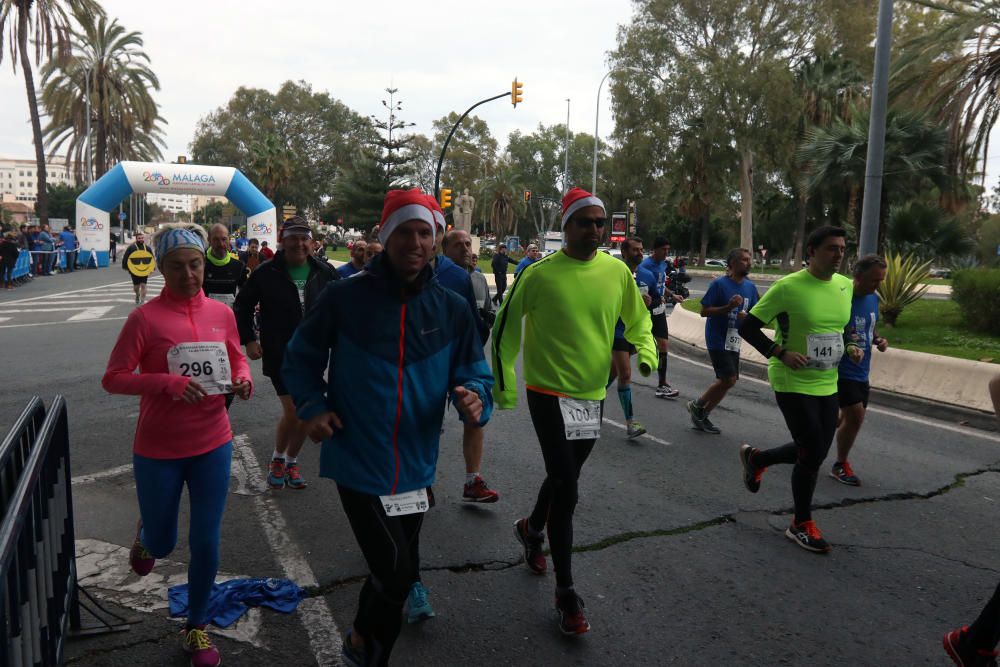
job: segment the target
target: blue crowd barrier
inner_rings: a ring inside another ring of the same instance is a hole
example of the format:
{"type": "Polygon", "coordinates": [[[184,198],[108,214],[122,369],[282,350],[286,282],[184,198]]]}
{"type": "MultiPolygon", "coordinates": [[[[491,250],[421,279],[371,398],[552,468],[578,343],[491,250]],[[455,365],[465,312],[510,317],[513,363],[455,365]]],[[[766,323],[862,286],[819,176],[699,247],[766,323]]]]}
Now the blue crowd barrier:
{"type": "Polygon", "coordinates": [[[18,279],[28,275],[30,273],[31,263],[31,255],[26,249],[20,249],[18,258],[14,266],[13,279],[18,279]]]}

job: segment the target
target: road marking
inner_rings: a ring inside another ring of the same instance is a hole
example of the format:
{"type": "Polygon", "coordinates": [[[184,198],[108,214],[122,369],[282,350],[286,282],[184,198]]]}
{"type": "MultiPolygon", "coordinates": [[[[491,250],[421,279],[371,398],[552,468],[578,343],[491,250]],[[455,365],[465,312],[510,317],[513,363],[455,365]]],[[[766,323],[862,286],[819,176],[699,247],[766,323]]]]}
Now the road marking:
{"type": "Polygon", "coordinates": [[[83,485],[92,483],[104,479],[119,476],[127,473],[131,473],[133,467],[132,464],[127,464],[96,473],[86,474],[76,476],[71,479],[72,485],[83,485]]]}
{"type": "Polygon", "coordinates": [[[79,311],[85,309],[85,306],[77,307],[62,307],[23,309],[9,309],[3,306],[0,306],[0,313],[4,314],[19,313],[41,313],[54,312],[79,311]]]}
{"type": "MultiPolygon", "coordinates": [[[[93,539],[77,539],[75,546],[78,583],[99,598],[145,613],[151,613],[168,609],[168,589],[173,586],[187,583],[188,564],[166,559],[157,559],[155,568],[148,576],[140,578],[131,571],[129,563],[129,548],[93,539]]],[[[263,621],[260,609],[252,608],[233,625],[225,629],[209,626],[209,632],[250,644],[259,648],[265,646],[258,636],[263,621]]],[[[216,582],[249,577],[218,572],[216,582]]],[[[185,619],[171,619],[180,623],[185,619]]]]}
{"type": "MultiPolygon", "coordinates": [[[[65,299],[61,298],[39,303],[36,305],[43,306],[60,306],[77,304],[81,307],[87,307],[83,304],[98,303],[134,303],[134,296],[131,298],[125,298],[127,295],[123,293],[121,295],[109,294],[103,297],[99,297],[79,299],[65,299]]],[[[6,307],[0,304],[0,309],[6,307]]]]}
{"type": "Polygon", "coordinates": [[[36,323],[0,325],[0,329],[31,327],[46,326],[61,325],[69,323],[81,323],[104,322],[128,319],[123,315],[122,317],[112,317],[100,319],[71,321],[69,320],[52,322],[36,323]]]}
{"type": "Polygon", "coordinates": [[[94,320],[100,318],[114,308],[114,306],[102,306],[100,307],[91,307],[87,308],[82,312],[71,317],[66,321],[75,321],[94,320]]]}
{"type": "MultiPolygon", "coordinates": [[[[314,573],[295,542],[290,539],[285,518],[273,497],[266,493],[266,487],[260,466],[245,433],[233,437],[235,459],[240,457],[246,476],[244,482],[248,493],[255,493],[253,500],[266,539],[272,552],[288,578],[303,587],[316,586],[318,582],[314,573]]],[[[341,664],[342,639],[327,602],[323,596],[314,596],[302,600],[298,608],[302,623],[307,632],[314,657],[319,665],[341,664]]]]}
{"type": "MultiPolygon", "coordinates": [[[[647,433],[639,437],[643,438],[647,438],[659,444],[666,446],[673,444],[669,442],[656,437],[648,433],[647,433]]],[[[627,425],[614,421],[605,417],[602,421],[625,431],[627,431],[627,425]]]]}
{"type": "Polygon", "coordinates": [[[10,320],[12,318],[4,317],[0,317],[0,322],[2,322],[10,320]]]}
{"type": "MultiPolygon", "coordinates": [[[[116,282],[107,284],[48,294],[9,301],[5,301],[3,305],[12,305],[32,302],[66,295],[77,294],[90,291],[99,291],[105,288],[112,287],[131,286],[131,280],[126,281],[116,282]]],[[[148,283],[149,287],[162,286],[163,281],[162,277],[156,277],[150,279],[148,283]]]]}
{"type": "MultiPolygon", "coordinates": [[[[947,423],[924,418],[908,414],[889,408],[869,406],[866,411],[897,418],[903,420],[967,436],[1000,443],[1000,435],[970,428],[952,425],[947,423]]],[[[713,366],[690,359],[675,353],[672,357],[693,365],[712,370],[713,366]]],[[[756,378],[741,375],[740,381],[748,381],[771,388],[769,382],[756,378]]]]}

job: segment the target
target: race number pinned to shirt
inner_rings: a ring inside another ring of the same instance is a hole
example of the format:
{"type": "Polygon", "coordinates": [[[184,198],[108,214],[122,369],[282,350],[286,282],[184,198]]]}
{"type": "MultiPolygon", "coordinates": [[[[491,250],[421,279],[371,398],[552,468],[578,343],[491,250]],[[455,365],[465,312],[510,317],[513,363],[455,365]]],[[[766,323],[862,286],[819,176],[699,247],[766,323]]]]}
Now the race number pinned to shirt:
{"type": "Polygon", "coordinates": [[[740,336],[737,328],[731,327],[727,329],[726,336],[724,343],[724,350],[731,352],[740,353],[741,349],[742,338],[740,336]]]}
{"type": "Polygon", "coordinates": [[[836,333],[828,333],[826,334],[808,334],[807,339],[807,349],[806,353],[809,359],[805,367],[820,370],[827,370],[837,367],[844,353],[843,335],[836,333]]]}
{"type": "Polygon", "coordinates": [[[224,394],[232,391],[231,369],[225,343],[221,342],[193,342],[178,344],[169,349],[167,355],[168,369],[171,374],[194,378],[199,383],[208,395],[224,394]]]}
{"type": "Polygon", "coordinates": [[[207,295],[212,299],[219,302],[231,307],[234,305],[235,299],[235,295],[231,294],[221,293],[211,293],[207,295]]]}
{"type": "Polygon", "coordinates": [[[422,513],[428,511],[429,505],[426,488],[419,489],[399,494],[380,496],[380,500],[382,504],[387,516],[399,516],[417,513],[422,513]]]}
{"type": "Polygon", "coordinates": [[[559,397],[559,404],[563,419],[566,440],[596,439],[600,437],[601,415],[600,401],[576,399],[568,397],[559,397]]]}

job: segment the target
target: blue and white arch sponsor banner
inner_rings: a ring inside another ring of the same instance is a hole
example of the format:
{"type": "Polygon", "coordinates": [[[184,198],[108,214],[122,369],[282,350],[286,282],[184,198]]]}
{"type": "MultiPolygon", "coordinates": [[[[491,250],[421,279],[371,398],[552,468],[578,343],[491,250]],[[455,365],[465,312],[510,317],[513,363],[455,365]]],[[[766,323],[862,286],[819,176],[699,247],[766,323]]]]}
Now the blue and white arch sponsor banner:
{"type": "Polygon", "coordinates": [[[277,220],[275,207],[251,181],[233,167],[210,166],[189,164],[169,164],[138,162],[121,162],[81,194],[76,204],[76,227],[82,255],[94,249],[100,266],[108,266],[110,243],[110,212],[124,199],[133,193],[165,193],[224,196],[247,216],[247,236],[268,242],[269,247],[277,246],[277,220]]]}

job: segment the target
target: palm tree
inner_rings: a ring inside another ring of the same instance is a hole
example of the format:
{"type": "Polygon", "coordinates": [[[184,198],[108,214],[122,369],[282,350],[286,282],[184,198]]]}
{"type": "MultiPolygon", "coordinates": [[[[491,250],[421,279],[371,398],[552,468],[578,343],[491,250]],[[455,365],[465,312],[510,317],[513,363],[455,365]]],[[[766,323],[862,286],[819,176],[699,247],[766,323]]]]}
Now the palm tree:
{"type": "Polygon", "coordinates": [[[254,142],[249,146],[252,171],[258,184],[262,187],[266,197],[273,202],[277,192],[292,179],[292,165],[288,151],[279,138],[273,134],[269,134],[254,142]]]}
{"type": "Polygon", "coordinates": [[[486,179],[480,190],[482,199],[487,207],[490,224],[497,239],[506,238],[513,230],[517,212],[521,207],[522,199],[516,195],[522,191],[519,180],[510,165],[501,164],[490,177],[486,179]]]}
{"type": "MultiPolygon", "coordinates": [[[[68,49],[69,18],[63,5],[69,4],[69,0],[0,0],[0,62],[6,50],[4,40],[10,42],[10,54],[15,70],[19,60],[24,78],[28,100],[37,169],[37,187],[36,212],[42,224],[48,224],[48,206],[45,158],[41,125],[28,45],[30,39],[35,45],[35,66],[40,65],[43,56],[50,57],[54,49],[57,53],[65,53],[68,49]]],[[[82,13],[103,14],[103,9],[93,0],[72,0],[82,13]]]]}
{"type": "Polygon", "coordinates": [[[119,161],[126,159],[148,161],[162,160],[161,148],[165,147],[160,126],[163,122],[151,92],[159,89],[158,79],[149,66],[149,57],[142,50],[143,40],[140,32],[128,31],[114,19],[74,11],[81,29],[70,34],[71,53],[46,64],[42,71],[42,101],[50,117],[45,130],[49,152],[53,154],[65,147],[67,164],[76,162],[78,174],[88,149],[86,92],[89,86],[91,121],[95,138],[93,153],[95,175],[99,177],[119,161]]]}

